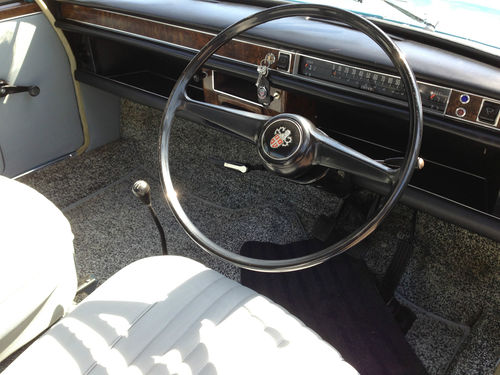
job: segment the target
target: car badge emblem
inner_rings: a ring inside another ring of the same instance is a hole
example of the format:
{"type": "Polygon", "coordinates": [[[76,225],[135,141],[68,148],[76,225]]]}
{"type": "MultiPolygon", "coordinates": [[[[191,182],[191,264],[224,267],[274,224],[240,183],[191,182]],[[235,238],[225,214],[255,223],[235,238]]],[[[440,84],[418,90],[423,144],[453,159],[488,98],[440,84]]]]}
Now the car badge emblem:
{"type": "Polygon", "coordinates": [[[291,131],[283,126],[281,127],[280,127],[275,130],[275,134],[271,140],[270,143],[271,148],[275,149],[280,147],[281,146],[286,147],[292,142],[291,131]]]}

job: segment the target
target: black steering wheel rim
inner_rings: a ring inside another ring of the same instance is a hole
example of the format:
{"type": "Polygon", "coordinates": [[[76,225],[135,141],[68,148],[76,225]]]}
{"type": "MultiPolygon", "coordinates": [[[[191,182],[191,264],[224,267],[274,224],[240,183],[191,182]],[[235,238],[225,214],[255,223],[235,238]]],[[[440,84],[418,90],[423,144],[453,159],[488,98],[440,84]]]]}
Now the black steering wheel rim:
{"type": "Polygon", "coordinates": [[[191,61],[180,76],[171,93],[164,112],[160,134],[160,149],[161,181],[165,198],[177,220],[194,242],[206,251],[240,267],[261,272],[285,272],[298,270],[314,266],[342,253],[361,241],[374,231],[395,205],[403,193],[410,180],[417,162],[423,131],[423,121],[421,100],[415,77],[403,54],[390,38],[379,28],[368,20],[351,12],[329,6],[305,4],[297,4],[273,7],[252,15],[228,27],[212,39],[191,61]],[[267,260],[246,257],[223,248],[204,235],[190,220],[180,205],[171,178],[168,155],[171,129],[177,111],[185,102],[187,85],[193,76],[217,50],[242,32],[269,21],[293,16],[307,16],[338,21],[345,23],[364,33],[379,45],[391,60],[398,72],[406,90],[409,112],[410,134],[403,164],[399,170],[398,178],[381,209],[366,223],[348,236],[320,251],[301,257],[278,260],[267,260]]]}

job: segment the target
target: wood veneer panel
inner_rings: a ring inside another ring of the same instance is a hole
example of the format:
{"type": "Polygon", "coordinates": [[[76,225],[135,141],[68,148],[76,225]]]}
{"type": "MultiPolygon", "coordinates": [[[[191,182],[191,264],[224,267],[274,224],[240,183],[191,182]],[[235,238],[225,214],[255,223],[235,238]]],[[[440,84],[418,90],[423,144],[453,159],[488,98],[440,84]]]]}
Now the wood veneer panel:
{"type": "MultiPolygon", "coordinates": [[[[188,29],[178,26],[166,24],[157,21],[144,19],[99,9],[63,3],[61,6],[61,14],[64,19],[88,23],[164,41],[170,43],[199,50],[214,37],[213,35],[200,31],[188,29]]],[[[218,51],[217,55],[235,59],[253,64],[259,64],[262,58],[269,52],[274,53],[277,60],[279,51],[280,50],[234,40],[229,42],[218,51]]]]}
{"type": "Polygon", "coordinates": [[[41,10],[36,3],[26,3],[19,1],[20,2],[9,3],[11,4],[0,5],[0,20],[3,20],[24,15],[30,14],[41,10]]]}
{"type": "Polygon", "coordinates": [[[305,117],[314,123],[316,114],[318,113],[316,100],[309,96],[301,94],[297,94],[293,92],[289,92],[285,103],[285,107],[284,111],[287,112],[301,115],[305,117]]]}
{"type": "Polygon", "coordinates": [[[482,97],[477,96],[469,94],[470,100],[467,104],[463,104],[460,100],[461,92],[454,90],[452,90],[449,101],[446,111],[446,114],[454,117],[459,118],[455,113],[456,109],[460,107],[464,108],[467,112],[463,118],[465,120],[476,122],[480,109],[482,101],[482,97]]]}

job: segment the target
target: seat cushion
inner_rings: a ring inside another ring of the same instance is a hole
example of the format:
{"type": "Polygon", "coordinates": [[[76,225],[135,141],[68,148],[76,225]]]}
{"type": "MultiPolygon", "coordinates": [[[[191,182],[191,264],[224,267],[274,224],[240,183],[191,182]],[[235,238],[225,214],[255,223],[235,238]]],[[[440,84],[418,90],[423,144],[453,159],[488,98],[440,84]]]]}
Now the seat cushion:
{"type": "Polygon", "coordinates": [[[126,267],[109,279],[69,314],[32,345],[6,370],[5,375],[36,373],[49,374],[277,374],[320,374],[324,373],[357,374],[355,370],[343,360],[337,351],[285,310],[253,291],[190,259],[174,256],[160,256],[140,260],[126,267]]]}
{"type": "Polygon", "coordinates": [[[55,205],[33,189],[19,182],[0,176],[0,361],[21,346],[39,334],[60,317],[70,308],[76,291],[77,281],[74,261],[73,236],[69,222],[55,205]]]}

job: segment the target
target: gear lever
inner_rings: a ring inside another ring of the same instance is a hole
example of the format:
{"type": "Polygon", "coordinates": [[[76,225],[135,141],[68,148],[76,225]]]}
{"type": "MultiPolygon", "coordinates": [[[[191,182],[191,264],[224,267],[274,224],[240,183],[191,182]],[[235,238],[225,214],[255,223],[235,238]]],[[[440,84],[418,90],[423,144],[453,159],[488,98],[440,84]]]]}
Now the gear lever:
{"type": "Polygon", "coordinates": [[[135,196],[140,199],[140,201],[148,207],[150,212],[157,227],[160,235],[162,250],[163,255],[168,255],[165,234],[164,230],[160,222],[156,213],[151,204],[151,192],[150,185],[146,181],[142,180],[137,180],[132,187],[132,191],[135,196]]]}

